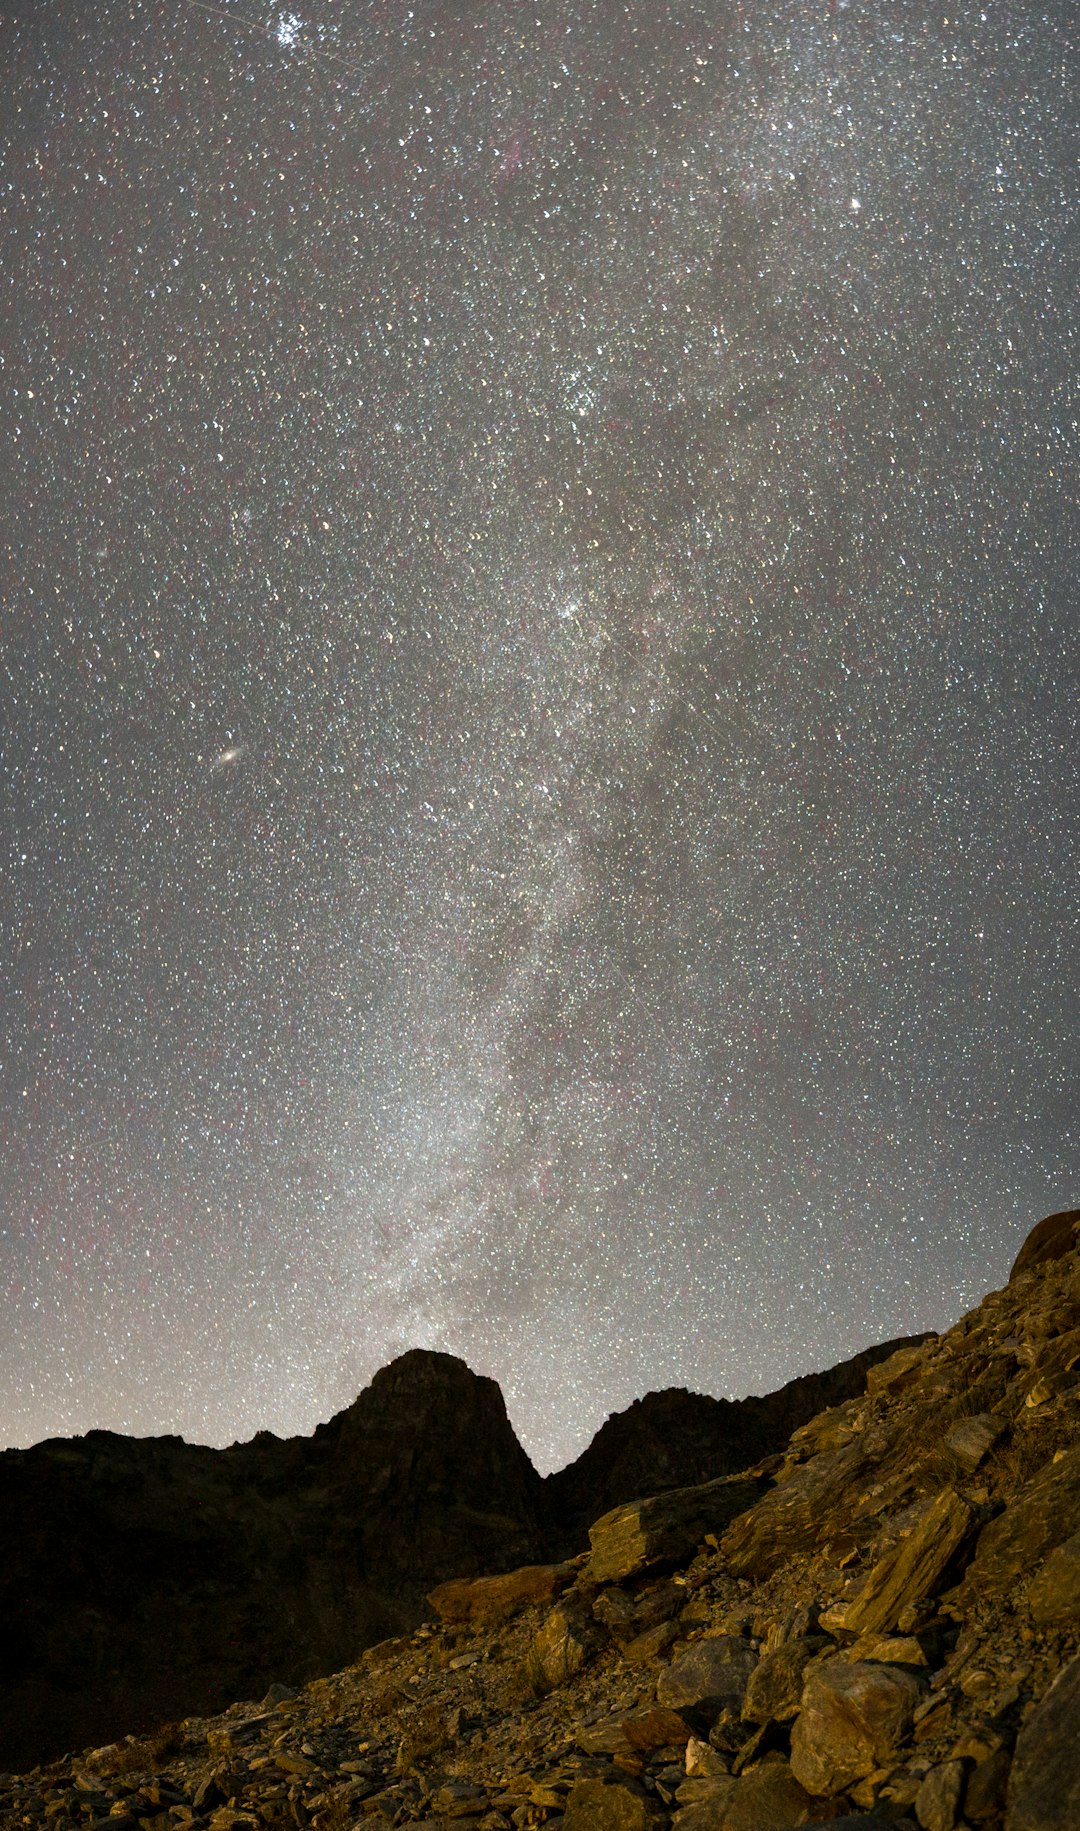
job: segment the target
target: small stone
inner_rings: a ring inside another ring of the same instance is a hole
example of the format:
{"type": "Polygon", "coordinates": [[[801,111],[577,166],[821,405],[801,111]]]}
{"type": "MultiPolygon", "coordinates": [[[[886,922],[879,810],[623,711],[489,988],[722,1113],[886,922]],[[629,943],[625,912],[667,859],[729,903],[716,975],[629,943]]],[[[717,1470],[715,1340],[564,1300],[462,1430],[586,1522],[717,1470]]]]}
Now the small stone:
{"type": "Polygon", "coordinates": [[[600,1637],[592,1616],[581,1607],[568,1601],[557,1604],[531,1642],[529,1658],[544,1683],[551,1688],[557,1687],[575,1676],[598,1648],[600,1637]]]}
{"type": "Polygon", "coordinates": [[[678,1638],[681,1630],[678,1622],[665,1621],[656,1624],[622,1646],[621,1650],[623,1659],[631,1665],[652,1663],[678,1638]]]}
{"type": "Polygon", "coordinates": [[[786,1760],[767,1761],[728,1785],[720,1783],[711,1795],[677,1813],[674,1820],[675,1831],[790,1831],[809,1823],[814,1813],[815,1803],[794,1778],[786,1760]]]}
{"type": "Polygon", "coordinates": [[[719,1779],[725,1777],[728,1771],[724,1758],[707,1743],[692,1737],[687,1744],[685,1762],[685,1770],[688,1777],[697,1778],[719,1779]]]}
{"type": "Polygon", "coordinates": [[[954,1758],[931,1768],[920,1785],[914,1804],[916,1817],[923,1831],[954,1831],[965,1778],[965,1762],[954,1758]]]}
{"type": "Polygon", "coordinates": [[[918,1639],[912,1636],[884,1636],[866,1635],[845,1652],[845,1657],[854,1660],[865,1660],[887,1664],[903,1664],[918,1668],[926,1668],[928,1663],[924,1649],[918,1639]]]}
{"type": "Polygon", "coordinates": [[[866,1382],[868,1393],[872,1396],[899,1391],[913,1384],[918,1377],[926,1358],[927,1350],[925,1345],[920,1344],[900,1349],[883,1361],[867,1370],[866,1382]]]}

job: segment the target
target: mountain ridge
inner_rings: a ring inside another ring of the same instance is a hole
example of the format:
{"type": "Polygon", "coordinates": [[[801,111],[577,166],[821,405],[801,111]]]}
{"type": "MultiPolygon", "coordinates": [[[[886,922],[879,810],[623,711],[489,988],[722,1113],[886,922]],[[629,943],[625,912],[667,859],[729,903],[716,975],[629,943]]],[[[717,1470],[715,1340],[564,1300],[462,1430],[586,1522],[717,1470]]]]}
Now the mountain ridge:
{"type": "Polygon", "coordinates": [[[71,1746],[195,1710],[214,1709],[277,1678],[299,1683],[342,1664],[369,1643],[420,1620],[426,1593],[438,1582],[580,1552],[593,1517],[636,1494],[724,1473],[779,1448],[792,1428],[826,1403],[861,1388],[866,1367],[896,1349],[888,1342],[761,1398],[727,1401],[669,1388],[609,1417],[582,1456],[555,1477],[538,1475],[512,1429],[498,1384],[450,1354],[414,1348],[381,1369],[354,1402],[306,1436],[281,1439],[266,1431],[220,1450],[170,1435],[136,1439],[103,1430],[0,1453],[0,1610],[9,1625],[7,1654],[0,1652],[0,1765],[21,1766],[71,1746]]]}
{"type": "MultiPolygon", "coordinates": [[[[1025,1241],[1009,1281],[946,1330],[903,1345],[868,1367],[860,1391],[814,1414],[754,1467],[620,1503],[590,1523],[587,1548],[568,1560],[443,1581],[428,1596],[421,1620],[298,1690],[279,1680],[215,1712],[174,1721],[0,1780],[0,1825],[43,1831],[385,1831],[388,1825],[443,1831],[785,1831],[829,1821],[836,1831],[1075,1831],[1080,1819],[1080,1209],[1044,1220],[1025,1241]]],[[[387,1381],[413,1395],[436,1370],[422,1358],[387,1381]]]]}

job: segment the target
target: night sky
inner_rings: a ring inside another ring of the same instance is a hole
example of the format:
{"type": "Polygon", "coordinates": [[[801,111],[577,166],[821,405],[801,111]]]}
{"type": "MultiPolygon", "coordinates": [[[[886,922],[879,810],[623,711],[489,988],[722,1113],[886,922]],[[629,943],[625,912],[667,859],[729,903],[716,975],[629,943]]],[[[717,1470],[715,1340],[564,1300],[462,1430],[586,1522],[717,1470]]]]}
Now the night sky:
{"type": "Polygon", "coordinates": [[[520,1437],[541,1469],[568,1461],[614,1408],[665,1384],[732,1396],[766,1390],[892,1334],[949,1323],[997,1283],[1037,1217],[1080,1200],[1077,295],[1080,20],[1074,0],[788,0],[738,6],[727,0],[220,0],[23,0],[0,13],[0,998],[0,1442],[18,1444],[98,1426],[212,1442],[312,1430],[408,1345],[448,1349],[499,1380],[520,1437]]]}

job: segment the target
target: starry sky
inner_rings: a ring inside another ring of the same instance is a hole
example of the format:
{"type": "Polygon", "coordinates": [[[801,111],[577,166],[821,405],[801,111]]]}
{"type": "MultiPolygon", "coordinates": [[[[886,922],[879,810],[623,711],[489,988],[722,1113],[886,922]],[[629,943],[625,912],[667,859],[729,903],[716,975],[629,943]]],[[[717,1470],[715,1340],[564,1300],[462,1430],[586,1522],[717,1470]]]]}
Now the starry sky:
{"type": "Polygon", "coordinates": [[[1078,957],[1077,117],[1080,26],[1074,0],[530,0],[8,0],[0,12],[0,1305],[0,1442],[18,1445],[95,1426],[209,1442],[311,1431],[407,1346],[447,1349],[500,1381],[514,1426],[542,1470],[577,1455],[610,1410],[665,1384],[730,1396],[766,1390],[892,1334],[949,1323],[997,1283],[1037,1217],[1080,1200],[1078,957]]]}

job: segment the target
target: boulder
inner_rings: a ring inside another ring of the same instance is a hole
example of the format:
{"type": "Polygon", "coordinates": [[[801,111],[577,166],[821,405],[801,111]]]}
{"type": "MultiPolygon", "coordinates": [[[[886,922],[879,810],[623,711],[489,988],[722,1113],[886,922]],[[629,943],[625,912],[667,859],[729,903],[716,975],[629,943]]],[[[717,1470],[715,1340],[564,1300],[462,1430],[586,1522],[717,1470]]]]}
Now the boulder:
{"type": "Polygon", "coordinates": [[[585,1753],[618,1755],[649,1753],[658,1748],[686,1747],[691,1740],[692,1728],[677,1712],[661,1707],[631,1713],[618,1712],[579,1728],[576,1735],[577,1744],[585,1753]]]}
{"type": "Polygon", "coordinates": [[[822,1636],[794,1638],[765,1653],[750,1675],[742,1707],[742,1714],[747,1722],[762,1724],[770,1721],[783,1722],[791,1720],[797,1713],[802,1695],[804,1672],[808,1661],[828,1643],[822,1636]]]}
{"type": "Polygon", "coordinates": [[[947,1489],[930,1501],[906,1537],[872,1567],[861,1593],[843,1608],[843,1630],[860,1634],[887,1632],[895,1626],[902,1612],[932,1594],[972,1526],[972,1511],[953,1489],[947,1489]]]}
{"type": "Polygon", "coordinates": [[[717,1634],[693,1643],[682,1656],[661,1672],[657,1685],[657,1699],[660,1704],[687,1715],[693,1723],[712,1723],[724,1709],[740,1715],[748,1680],[757,1662],[757,1655],[749,1643],[735,1636],[717,1634]]]}
{"type": "Polygon", "coordinates": [[[628,1780],[613,1781],[592,1778],[576,1781],[567,1799],[562,1831],[652,1831],[667,1823],[667,1816],[649,1794],[628,1780]]]}
{"type": "Polygon", "coordinates": [[[455,1625],[487,1626],[508,1619],[523,1608],[549,1602],[572,1581],[576,1572],[575,1564],[569,1563],[525,1566],[502,1575],[469,1579],[452,1579],[436,1587],[426,1598],[442,1620],[455,1625]]]}
{"type": "Polygon", "coordinates": [[[718,1784],[714,1795],[676,1813],[674,1824],[678,1831],[791,1831],[808,1823],[814,1816],[817,1803],[795,1779],[787,1762],[769,1760],[728,1785],[718,1784]]]}
{"type": "Polygon", "coordinates": [[[721,1550],[729,1570],[736,1576],[767,1577],[794,1555],[810,1551],[840,1523],[849,1519],[854,1495],[870,1464],[857,1441],[813,1457],[760,1499],[755,1506],[735,1519],[721,1540],[721,1550]]]}
{"type": "Polygon", "coordinates": [[[915,1815],[923,1831],[954,1831],[965,1781],[966,1765],[962,1759],[952,1759],[930,1768],[919,1787],[914,1803],[915,1815]]]}
{"type": "Polygon", "coordinates": [[[1080,1660],[1076,1657],[1061,1672],[1023,1726],[1018,1737],[1006,1794],[1005,1831],[1076,1831],[1080,1820],[1080,1660]]]}
{"type": "Polygon", "coordinates": [[[833,1659],[811,1670],[791,1735],[791,1767],[796,1778],[811,1794],[827,1796],[841,1791],[887,1763],[912,1726],[913,1712],[924,1691],[918,1680],[903,1667],[833,1659]]]}
{"type": "Polygon", "coordinates": [[[867,1370],[866,1383],[867,1392],[872,1396],[903,1390],[917,1382],[926,1358],[927,1350],[925,1343],[900,1348],[890,1356],[867,1370]]]}
{"type": "Polygon", "coordinates": [[[1080,1531],[1052,1551],[1030,1585],[1028,1599],[1033,1618],[1042,1626],[1057,1626],[1080,1617],[1080,1531]]]}
{"type": "Polygon", "coordinates": [[[601,1636],[590,1614],[579,1601],[569,1599],[556,1605],[532,1639],[527,1657],[528,1663],[543,1688],[552,1689],[572,1679],[598,1648],[601,1636]]]}
{"type": "Polygon", "coordinates": [[[719,1533],[761,1493],[761,1482],[754,1478],[723,1478],[694,1487],[678,1489],[617,1507],[600,1518],[589,1530],[591,1549],[589,1575],[596,1583],[618,1582],[653,1565],[673,1562],[691,1553],[707,1533],[719,1533]]]}
{"type": "Polygon", "coordinates": [[[608,1631],[619,1646],[627,1646],[649,1630],[666,1622],[686,1604],[686,1588],[666,1581],[637,1597],[617,1588],[604,1589],[593,1602],[593,1615],[608,1631]]]}
{"type": "Polygon", "coordinates": [[[1080,1530],[1080,1445],[1046,1466],[1023,1487],[1004,1512],[985,1526],[979,1537],[973,1559],[964,1583],[972,1592],[983,1597],[998,1594],[1012,1587],[1051,1551],[1080,1530]]]}
{"type": "Polygon", "coordinates": [[[1080,1208],[1058,1212],[1046,1217],[1033,1228],[1025,1240],[1010,1273],[1010,1284],[1023,1272],[1065,1256],[1075,1247],[1080,1214],[1080,1208]]]}

